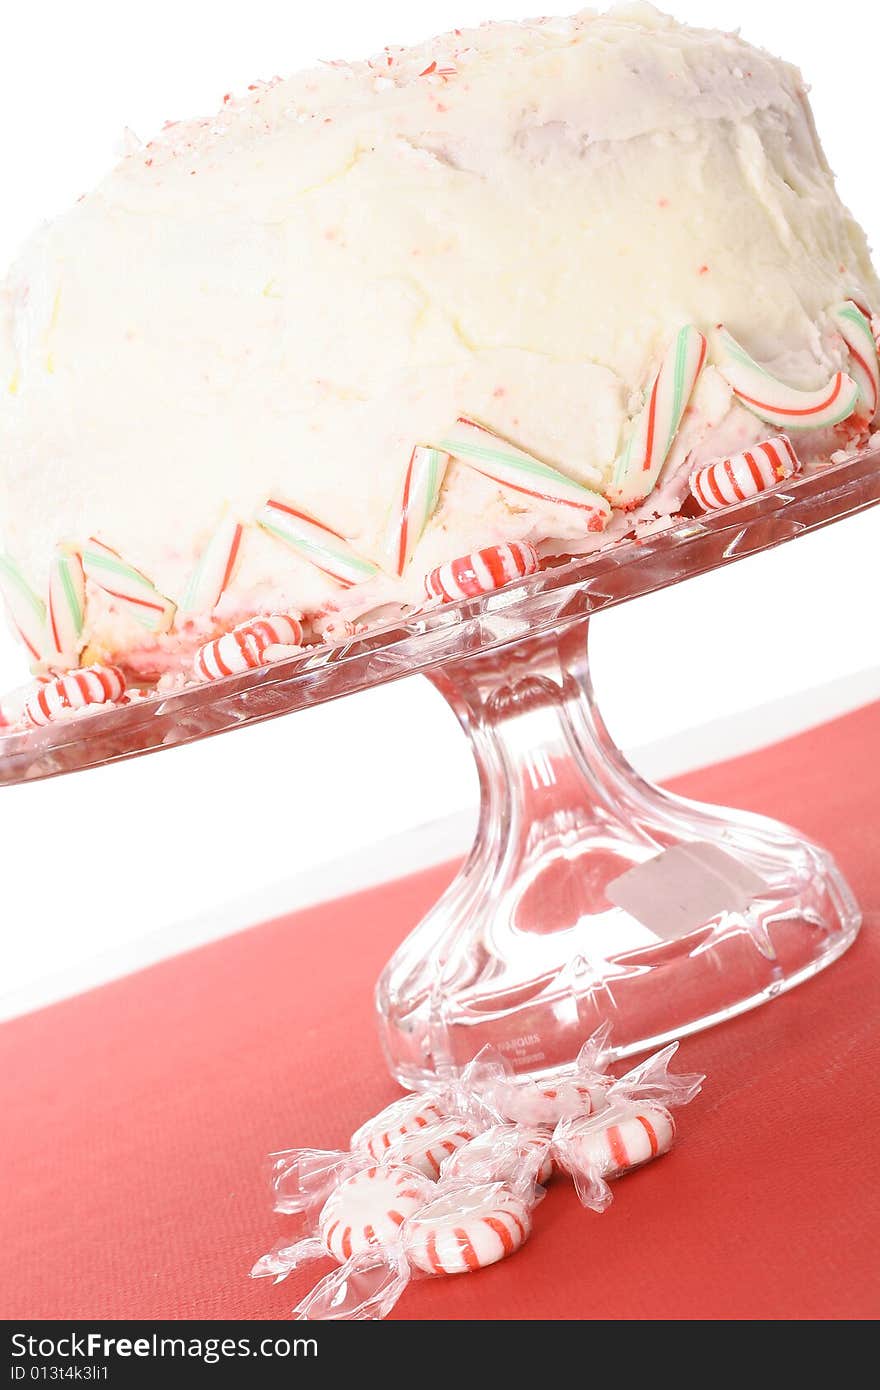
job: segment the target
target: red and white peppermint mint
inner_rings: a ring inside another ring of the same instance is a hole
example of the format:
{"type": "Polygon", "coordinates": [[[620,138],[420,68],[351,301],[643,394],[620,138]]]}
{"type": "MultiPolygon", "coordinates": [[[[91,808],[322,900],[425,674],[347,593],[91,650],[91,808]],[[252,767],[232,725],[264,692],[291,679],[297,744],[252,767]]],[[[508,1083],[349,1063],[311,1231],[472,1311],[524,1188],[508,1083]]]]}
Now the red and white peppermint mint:
{"type": "Polygon", "coordinates": [[[514,1253],[529,1236],[531,1225],[528,1205],[502,1184],[486,1184],[472,1188],[462,1187],[442,1194],[409,1219],[403,1233],[403,1247],[410,1264],[426,1273],[435,1275],[468,1273],[495,1263],[514,1253]]]}
{"type": "Polygon", "coordinates": [[[224,515],[205,545],[189,578],[179,606],[182,614],[210,612],[216,605],[231,581],[239,558],[243,533],[243,524],[231,515],[224,515]]]}
{"type": "Polygon", "coordinates": [[[860,386],[849,376],[842,372],[836,373],[827,384],[817,390],[803,390],[787,385],[760,366],[726,330],[722,329],[718,335],[721,358],[719,370],[730,386],[736,398],[751,412],[767,422],[786,429],[818,429],[839,423],[852,414],[860,402],[860,386]]]}
{"type": "Polygon", "coordinates": [[[324,1203],[318,1222],[319,1238],[329,1254],[340,1263],[372,1249],[388,1247],[398,1242],[404,1221],[427,1204],[434,1189],[433,1184],[419,1174],[402,1168],[373,1166],[355,1173],[340,1184],[324,1203]]]}
{"type": "Polygon", "coordinates": [[[540,567],[540,559],[534,546],[527,542],[511,542],[491,546],[450,561],[434,569],[426,576],[425,586],[428,597],[451,601],[474,597],[497,590],[507,584],[536,572],[540,567]]]}
{"type": "Polygon", "coordinates": [[[714,510],[746,500],[800,472],[801,464],[789,439],[783,434],[764,441],[741,453],[701,465],[691,473],[689,481],[690,490],[704,510],[714,510]]]}
{"type": "Polygon", "coordinates": [[[25,646],[35,666],[43,661],[52,645],[46,628],[46,608],[41,598],[33,590],[16,563],[8,555],[0,554],[0,593],[3,597],[10,622],[18,636],[25,646]]]}
{"type": "Polygon", "coordinates": [[[563,1165],[566,1169],[600,1178],[616,1177],[665,1153],[670,1149],[675,1136],[675,1122],[667,1107],[642,1101],[629,1107],[615,1106],[605,1114],[570,1122],[565,1143],[563,1165]]]}
{"type": "Polygon", "coordinates": [[[391,1164],[402,1164],[415,1169],[433,1181],[439,1177],[442,1163],[474,1138],[474,1131],[457,1117],[438,1121],[412,1133],[398,1137],[385,1152],[382,1161],[391,1164]]]}
{"type": "Polygon", "coordinates": [[[201,647],[195,656],[194,669],[197,680],[210,681],[260,667],[267,663],[267,650],[272,647],[297,647],[301,644],[303,632],[300,622],[292,615],[276,614],[250,620],[237,626],[229,632],[201,647]]]}
{"type": "Polygon", "coordinates": [[[359,1128],[351,1137],[350,1146],[353,1151],[361,1151],[380,1161],[394,1143],[403,1136],[416,1133],[449,1116],[444,1095],[439,1094],[435,1096],[411,1095],[394,1102],[359,1128]]]}
{"type": "Polygon", "coordinates": [[[90,706],[97,706],[120,700],[125,691],[125,679],[121,671],[115,666],[95,664],[43,682],[24,704],[25,716],[32,725],[43,726],[90,706]]]}
{"type": "Polygon", "coordinates": [[[378,566],[357,552],[346,537],[308,513],[280,499],[269,499],[257,514],[256,522],[265,532],[289,546],[303,559],[346,588],[373,578],[379,573],[378,566]]]}

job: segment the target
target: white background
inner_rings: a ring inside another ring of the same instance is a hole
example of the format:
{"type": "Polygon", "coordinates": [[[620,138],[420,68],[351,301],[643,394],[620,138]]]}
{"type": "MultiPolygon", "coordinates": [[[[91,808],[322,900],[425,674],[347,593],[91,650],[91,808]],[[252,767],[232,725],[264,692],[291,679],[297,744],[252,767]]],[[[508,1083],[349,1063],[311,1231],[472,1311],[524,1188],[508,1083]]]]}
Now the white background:
{"type": "MultiPolygon", "coordinates": [[[[477,789],[467,750],[450,713],[427,683],[414,679],[254,729],[120,766],[0,793],[0,842],[3,858],[0,1012],[12,1012],[353,881],[390,872],[390,865],[437,857],[465,839],[477,789]],[[458,812],[446,832],[430,829],[382,850],[381,841],[458,812]],[[354,872],[333,863],[359,850],[354,872]]],[[[215,111],[224,92],[329,57],[362,58],[391,42],[407,42],[492,17],[527,17],[537,0],[457,0],[296,3],[292,0],[151,1],[143,6],[89,0],[32,2],[4,6],[0,62],[0,266],[5,266],[29,231],[92,185],[115,159],[125,126],[147,139],[168,119],[215,111]]],[[[763,740],[880,693],[876,568],[880,523],[879,510],[803,541],[605,615],[594,623],[596,679],[611,729],[650,772],[663,774],[763,740]]],[[[865,0],[841,0],[829,8],[748,0],[676,0],[676,14],[696,24],[742,29],[746,37],[799,63],[811,85],[817,123],[844,197],[876,245],[880,240],[876,71],[880,18],[865,0]]],[[[4,633],[0,637],[0,689],[21,683],[22,656],[4,633]]]]}

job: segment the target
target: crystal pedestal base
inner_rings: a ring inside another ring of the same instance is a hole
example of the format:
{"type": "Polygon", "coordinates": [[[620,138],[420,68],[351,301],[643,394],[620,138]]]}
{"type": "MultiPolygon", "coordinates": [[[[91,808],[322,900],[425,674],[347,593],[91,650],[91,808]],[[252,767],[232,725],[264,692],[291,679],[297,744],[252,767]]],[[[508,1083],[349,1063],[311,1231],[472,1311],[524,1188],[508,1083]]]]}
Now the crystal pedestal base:
{"type": "Polygon", "coordinates": [[[861,921],[858,907],[830,855],[783,825],[746,813],[696,804],[648,784],[631,768],[610,739],[594,701],[587,656],[587,620],[580,618],[562,631],[527,639],[511,648],[464,657],[430,676],[452,706],[471,741],[480,774],[481,811],[476,844],[452,885],[392,958],[378,983],[377,1002],[383,1043],[393,1075],[407,1087],[420,1087],[440,1074],[458,1070],[486,1043],[499,1048],[518,1072],[531,1075],[572,1062],[585,1038],[605,1018],[613,1023],[614,1055],[624,1056],[711,1025],[771,999],[829,964],[853,941],[861,921]]]}

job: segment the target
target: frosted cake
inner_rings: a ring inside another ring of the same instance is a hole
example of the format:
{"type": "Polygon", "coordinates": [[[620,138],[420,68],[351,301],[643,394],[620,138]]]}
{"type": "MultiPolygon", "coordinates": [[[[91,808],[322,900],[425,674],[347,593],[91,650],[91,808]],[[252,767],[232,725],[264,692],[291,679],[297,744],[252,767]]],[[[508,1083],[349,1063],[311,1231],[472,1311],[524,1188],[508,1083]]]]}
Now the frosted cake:
{"type": "Polygon", "coordinates": [[[798,70],[732,36],[684,27],[641,4],[609,12],[458,31],[413,49],[388,48],[366,63],[335,62],[225,98],[219,116],[169,125],[26,246],[5,283],[0,331],[0,463],[2,474],[0,582],[11,619],[40,678],[91,667],[42,711],[52,719],[94,699],[118,699],[118,683],[207,679],[309,643],[332,640],[392,603],[407,609],[506,583],[558,553],[580,554],[687,508],[722,506],[865,445],[877,416],[880,289],[861,230],[837,197],[798,70]]]}

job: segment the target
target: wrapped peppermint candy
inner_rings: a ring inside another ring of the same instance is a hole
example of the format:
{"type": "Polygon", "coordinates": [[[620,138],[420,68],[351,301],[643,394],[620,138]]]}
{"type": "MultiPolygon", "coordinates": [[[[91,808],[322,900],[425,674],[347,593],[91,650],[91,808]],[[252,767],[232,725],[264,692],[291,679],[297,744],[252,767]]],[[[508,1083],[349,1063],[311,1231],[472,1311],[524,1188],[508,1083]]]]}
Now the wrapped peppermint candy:
{"type": "Polygon", "coordinates": [[[517,1190],[523,1187],[546,1185],[553,1173],[552,1131],[547,1127],[506,1124],[498,1124],[482,1132],[458,1148],[442,1162],[440,1170],[440,1180],[479,1184],[500,1182],[517,1190]]]}
{"type": "MultiPolygon", "coordinates": [[[[372,1164],[350,1172],[340,1180],[338,1171],[333,1178],[325,1171],[330,1190],[315,1219],[309,1208],[303,1232],[296,1241],[279,1243],[253,1266],[251,1273],[254,1278],[272,1276],[277,1283],[306,1262],[328,1257],[342,1264],[354,1257],[388,1248],[396,1243],[405,1220],[426,1205],[436,1188],[432,1182],[416,1170],[398,1166],[372,1164]]],[[[304,1173],[306,1184],[309,1180],[307,1168],[304,1173]]]]}
{"type": "Polygon", "coordinates": [[[484,1048],[463,1072],[461,1086],[470,1100],[471,1110],[480,1106],[497,1120],[528,1126],[555,1126],[560,1119],[592,1114],[606,1105],[606,1095],[614,1079],[605,1073],[607,1047],[611,1026],[608,1022],[601,1024],[582,1046],[574,1066],[547,1074],[539,1081],[518,1079],[506,1059],[490,1047],[484,1048]]]}
{"type": "Polygon", "coordinates": [[[705,1079],[703,1074],[669,1074],[668,1065],[680,1044],[674,1042],[614,1082],[606,1093],[606,1107],[591,1115],[561,1118],[554,1131],[552,1152],[558,1166],[570,1174],[583,1205],[599,1212],[604,1211],[613,1199],[607,1182],[667,1152],[672,1145],[677,1130],[670,1109],[687,1104],[698,1094],[705,1079]]]}
{"type": "Polygon", "coordinates": [[[292,1312],[300,1320],[377,1320],[388,1315],[412,1278],[462,1274],[482,1269],[515,1253],[531,1233],[531,1213],[542,1189],[526,1184],[519,1191],[502,1183],[464,1184],[453,1181],[434,1188],[434,1196],[402,1223],[396,1240],[355,1255],[322,1279],[292,1312]]]}

